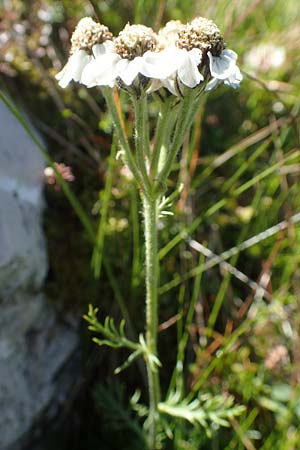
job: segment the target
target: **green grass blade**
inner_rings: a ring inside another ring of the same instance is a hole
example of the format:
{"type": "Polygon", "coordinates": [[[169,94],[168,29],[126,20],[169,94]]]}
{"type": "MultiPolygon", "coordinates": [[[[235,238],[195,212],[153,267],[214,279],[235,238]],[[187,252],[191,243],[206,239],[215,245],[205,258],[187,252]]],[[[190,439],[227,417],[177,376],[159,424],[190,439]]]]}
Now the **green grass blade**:
{"type": "Polygon", "coordinates": [[[113,171],[114,167],[117,148],[117,141],[116,134],[114,134],[108,165],[105,187],[104,190],[101,205],[101,216],[99,222],[96,239],[95,245],[92,258],[92,267],[96,278],[100,278],[102,265],[104,244],[106,229],[108,213],[109,205],[111,197],[112,186],[113,176],[113,171]]]}

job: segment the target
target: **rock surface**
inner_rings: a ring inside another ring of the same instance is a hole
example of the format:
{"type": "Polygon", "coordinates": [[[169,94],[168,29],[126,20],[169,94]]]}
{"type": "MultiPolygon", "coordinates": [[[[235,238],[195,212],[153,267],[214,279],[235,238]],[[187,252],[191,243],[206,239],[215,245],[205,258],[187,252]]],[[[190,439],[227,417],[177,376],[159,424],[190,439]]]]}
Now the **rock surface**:
{"type": "Polygon", "coordinates": [[[22,442],[47,409],[52,408],[66,392],[67,384],[60,375],[64,372],[63,368],[72,355],[77,345],[77,337],[73,327],[66,323],[60,322],[52,306],[48,304],[43,294],[43,285],[47,271],[47,255],[41,222],[43,206],[42,190],[44,161],[40,153],[21,126],[1,102],[0,105],[0,450],[12,450],[21,448],[22,442]]]}

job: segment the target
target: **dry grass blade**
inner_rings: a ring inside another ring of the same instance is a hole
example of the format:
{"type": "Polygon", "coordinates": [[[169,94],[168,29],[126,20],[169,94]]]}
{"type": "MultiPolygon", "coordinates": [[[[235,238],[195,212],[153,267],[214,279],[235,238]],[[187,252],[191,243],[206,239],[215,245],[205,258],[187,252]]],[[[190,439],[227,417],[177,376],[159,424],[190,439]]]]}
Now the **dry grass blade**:
{"type": "MultiPolygon", "coordinates": [[[[172,281],[160,287],[160,294],[164,293],[177,286],[181,284],[182,282],[194,277],[199,274],[217,265],[222,263],[228,259],[244,250],[249,248],[272,236],[276,235],[278,233],[283,230],[288,229],[291,224],[295,224],[300,222],[300,213],[297,213],[288,220],[285,220],[250,238],[238,245],[222,253],[218,256],[214,256],[203,264],[203,266],[197,267],[184,274],[180,276],[175,277],[172,281]]],[[[198,242],[191,239],[187,239],[190,245],[197,250],[198,242]]]]}
{"type": "MultiPolygon", "coordinates": [[[[219,264],[221,268],[228,272],[247,285],[255,291],[260,291],[267,300],[271,300],[272,298],[268,291],[262,286],[251,279],[245,274],[230,264],[226,261],[220,261],[219,264]]],[[[221,258],[209,249],[200,243],[190,239],[189,243],[190,247],[199,252],[211,260],[213,258],[221,258]]]]}

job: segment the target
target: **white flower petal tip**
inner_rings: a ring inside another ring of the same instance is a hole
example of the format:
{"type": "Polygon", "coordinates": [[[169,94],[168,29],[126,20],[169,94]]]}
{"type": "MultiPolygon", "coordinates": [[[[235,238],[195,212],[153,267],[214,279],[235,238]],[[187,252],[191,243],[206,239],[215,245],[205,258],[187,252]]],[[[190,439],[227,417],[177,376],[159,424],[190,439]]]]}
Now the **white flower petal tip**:
{"type": "Polygon", "coordinates": [[[73,54],[72,54],[66,64],[63,68],[55,77],[59,82],[59,86],[65,89],[72,80],[76,81],[80,81],[82,73],[86,65],[90,62],[91,58],[84,50],[78,50],[73,54]]]}

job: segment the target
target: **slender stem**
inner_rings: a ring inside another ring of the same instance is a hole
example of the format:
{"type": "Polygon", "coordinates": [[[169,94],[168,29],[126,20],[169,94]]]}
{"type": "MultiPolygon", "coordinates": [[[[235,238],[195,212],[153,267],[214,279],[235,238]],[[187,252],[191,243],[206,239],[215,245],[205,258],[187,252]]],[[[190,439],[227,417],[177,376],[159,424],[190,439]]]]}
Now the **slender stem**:
{"type": "MultiPolygon", "coordinates": [[[[157,233],[157,200],[156,196],[147,197],[143,196],[143,209],[145,225],[146,265],[146,342],[150,352],[154,355],[157,355],[157,340],[158,318],[158,281],[159,273],[157,233]]],[[[149,397],[149,450],[156,450],[156,441],[158,417],[158,405],[160,398],[160,387],[158,369],[152,366],[146,360],[148,377],[149,397]]]]}
{"type": "Polygon", "coordinates": [[[133,175],[136,179],[139,184],[143,186],[143,179],[138,168],[131,150],[124,130],[122,125],[116,105],[113,96],[113,90],[108,87],[102,87],[102,92],[106,101],[109,110],[111,114],[116,127],[117,136],[121,145],[125,152],[126,162],[133,175]]]}
{"type": "Polygon", "coordinates": [[[136,154],[138,169],[140,170],[143,181],[143,185],[145,189],[146,195],[150,190],[150,183],[147,171],[146,159],[149,152],[149,137],[147,133],[147,98],[145,94],[143,94],[138,98],[132,97],[134,105],[135,111],[135,132],[136,154]]]}
{"type": "Polygon", "coordinates": [[[186,134],[192,123],[192,121],[197,110],[199,105],[197,101],[195,101],[195,95],[192,89],[187,89],[184,98],[183,98],[176,125],[173,141],[164,165],[159,174],[158,179],[158,185],[162,184],[166,180],[172,169],[172,166],[180,148],[183,143],[186,134]]]}
{"type": "MultiPolygon", "coordinates": [[[[144,220],[145,244],[146,249],[145,266],[146,298],[146,343],[149,353],[157,357],[158,304],[158,282],[159,274],[157,225],[158,215],[158,195],[152,192],[152,181],[149,177],[147,163],[147,155],[150,155],[148,122],[147,109],[147,96],[143,94],[138,98],[134,97],[132,98],[135,110],[135,128],[136,162],[138,170],[141,175],[141,182],[144,220]]],[[[148,440],[148,446],[149,450],[156,450],[158,419],[159,421],[158,405],[160,398],[160,386],[158,369],[150,360],[146,358],[146,362],[149,396],[149,413],[147,422],[149,427],[148,440]]]]}

